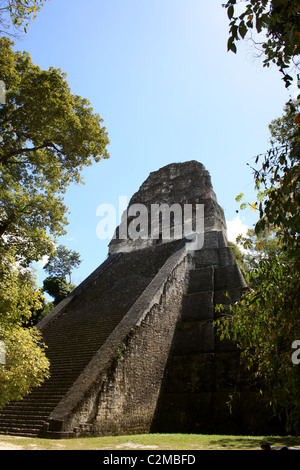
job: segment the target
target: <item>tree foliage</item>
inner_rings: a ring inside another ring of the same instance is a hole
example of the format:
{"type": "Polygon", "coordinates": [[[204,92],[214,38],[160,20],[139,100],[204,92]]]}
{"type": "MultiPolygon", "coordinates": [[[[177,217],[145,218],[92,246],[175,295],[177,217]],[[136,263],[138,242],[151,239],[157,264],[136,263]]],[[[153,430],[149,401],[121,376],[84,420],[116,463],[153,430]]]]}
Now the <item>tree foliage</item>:
{"type": "Polygon", "coordinates": [[[45,270],[51,277],[66,278],[68,275],[71,283],[71,273],[73,269],[78,267],[81,262],[80,255],[76,251],[70,250],[63,246],[64,245],[59,245],[54,253],[49,257],[48,261],[44,267],[45,270]]]}
{"type": "MultiPolygon", "coordinates": [[[[297,110],[293,103],[287,103],[283,116],[272,121],[269,127],[271,136],[271,148],[267,153],[256,157],[256,165],[261,161],[261,166],[253,169],[256,188],[259,194],[255,203],[241,203],[241,209],[250,206],[258,211],[259,217],[254,230],[250,231],[247,237],[237,239],[247,251],[243,261],[245,266],[243,271],[249,286],[249,291],[243,295],[242,300],[231,306],[218,323],[221,338],[230,338],[240,347],[245,365],[253,372],[256,383],[260,385],[262,394],[267,397],[276,414],[284,420],[288,432],[299,433],[300,413],[300,399],[299,392],[300,382],[299,365],[292,362],[292,343],[300,339],[300,320],[299,309],[300,305],[299,222],[299,126],[296,122],[297,110]]],[[[242,194],[236,199],[241,201],[242,194]]]]}
{"type": "Polygon", "coordinates": [[[30,270],[25,270],[16,265],[12,257],[7,256],[0,258],[0,281],[1,285],[0,292],[0,326],[7,329],[16,324],[21,325],[29,319],[33,311],[38,309],[41,307],[42,295],[30,270]]]}
{"type": "Polygon", "coordinates": [[[18,31],[22,26],[24,31],[26,34],[29,23],[36,17],[36,14],[47,0],[0,0],[0,35],[16,36],[18,31]]]}
{"type": "MultiPolygon", "coordinates": [[[[55,251],[56,239],[65,232],[67,208],[64,204],[63,196],[69,184],[82,182],[81,173],[83,168],[109,156],[106,148],[109,143],[108,135],[99,115],[94,113],[88,101],[72,94],[62,71],[52,68],[46,71],[33,64],[27,52],[13,52],[13,43],[4,36],[0,40],[0,80],[5,86],[5,100],[0,103],[0,340],[6,349],[6,363],[0,365],[0,406],[11,400],[20,398],[42,382],[48,374],[49,364],[39,331],[32,326],[43,308],[44,298],[29,268],[33,261],[38,261],[44,256],[51,256],[55,251]]],[[[39,0],[0,2],[1,8],[8,3],[22,14],[14,23],[20,26],[35,10],[28,10],[40,4],[39,0]],[[28,9],[22,12],[21,5],[28,9]]],[[[12,17],[17,12],[10,10],[12,17]]],[[[74,258],[73,263],[80,262],[74,258]]]]}
{"type": "MultiPolygon", "coordinates": [[[[299,238],[300,219],[299,212],[300,195],[299,188],[300,126],[296,121],[298,110],[291,100],[285,107],[283,115],[279,118],[272,121],[269,127],[271,137],[270,141],[272,146],[266,153],[256,156],[255,163],[260,163],[261,167],[252,167],[257,193],[257,201],[253,203],[242,202],[240,207],[243,209],[248,206],[255,209],[259,212],[259,219],[255,227],[255,234],[258,235],[275,226],[277,236],[286,252],[292,258],[299,268],[299,259],[300,255],[299,238]]],[[[242,193],[235,198],[239,203],[245,195],[242,193]]]]}
{"type": "Polygon", "coordinates": [[[300,198],[300,186],[299,182],[300,170],[299,166],[300,152],[300,125],[295,123],[297,113],[297,109],[291,102],[286,105],[284,116],[275,120],[270,124],[271,140],[272,147],[265,155],[256,157],[256,163],[262,156],[263,160],[260,169],[256,169],[254,174],[257,189],[265,196],[259,203],[259,207],[260,219],[255,227],[257,233],[261,230],[268,224],[274,224],[278,230],[278,235],[286,249],[300,268],[299,262],[300,254],[299,240],[300,218],[299,212],[300,198]]]}
{"type": "MultiPolygon", "coordinates": [[[[300,399],[299,392],[300,382],[299,365],[292,362],[292,343],[300,339],[300,308],[299,217],[299,125],[295,122],[298,108],[292,103],[287,103],[283,116],[272,121],[269,127],[271,136],[271,148],[267,153],[256,157],[256,165],[261,161],[261,166],[253,169],[256,188],[258,192],[257,202],[253,203],[241,203],[241,209],[250,206],[258,211],[259,217],[254,230],[250,231],[247,237],[237,239],[249,253],[244,256],[246,278],[250,290],[244,294],[242,300],[231,306],[218,323],[221,338],[229,338],[237,343],[241,350],[244,363],[253,371],[256,382],[260,384],[262,393],[268,398],[276,414],[284,419],[287,431],[298,433],[300,420],[300,399]]],[[[242,194],[236,199],[241,200],[242,194]]]]}
{"type": "Polygon", "coordinates": [[[12,400],[20,400],[34,388],[40,385],[49,375],[49,362],[45,355],[44,347],[41,342],[41,337],[39,332],[36,328],[27,329],[16,325],[8,330],[2,331],[1,337],[5,345],[6,353],[6,359],[5,364],[0,364],[0,408],[12,400]]]}
{"type": "Polygon", "coordinates": [[[99,115],[94,113],[87,100],[72,94],[62,71],[52,68],[45,71],[34,65],[27,53],[13,52],[11,42],[6,38],[0,38],[0,79],[6,84],[6,101],[0,110],[0,251],[12,253],[17,261],[25,267],[45,255],[50,255],[54,250],[53,239],[65,233],[64,228],[67,222],[66,215],[67,209],[63,202],[63,195],[70,182],[82,183],[81,172],[84,167],[109,156],[106,149],[109,142],[106,130],[99,115]]]}
{"type": "Polygon", "coordinates": [[[300,52],[300,9],[298,0],[253,0],[238,2],[235,0],[230,0],[223,6],[227,9],[227,13],[230,20],[229,29],[229,37],[227,47],[232,52],[237,53],[237,42],[246,38],[247,33],[254,31],[264,34],[261,44],[262,51],[265,57],[264,62],[264,66],[268,66],[273,62],[283,74],[283,78],[287,87],[291,84],[293,78],[287,73],[287,69],[291,66],[296,57],[300,52]],[[239,13],[235,15],[237,9],[239,13]]]}
{"type": "MultiPolygon", "coordinates": [[[[271,138],[271,147],[267,152],[256,157],[253,170],[257,201],[250,203],[242,203],[241,208],[250,207],[258,211],[259,217],[254,230],[246,239],[240,240],[250,252],[246,258],[246,266],[245,270],[249,288],[240,301],[229,307],[229,312],[220,307],[224,315],[217,323],[221,338],[228,338],[236,342],[240,349],[245,364],[253,373],[256,383],[260,385],[262,394],[268,399],[276,414],[284,419],[287,431],[298,433],[300,420],[300,398],[299,393],[300,383],[299,364],[293,362],[293,344],[300,342],[300,334],[299,295],[300,291],[299,232],[299,191],[300,117],[298,108],[299,98],[286,104],[283,116],[273,121],[269,127],[271,138]]],[[[254,30],[265,35],[261,44],[265,56],[264,65],[276,64],[283,75],[286,87],[290,87],[293,78],[287,73],[293,62],[296,67],[300,49],[299,1],[294,0],[251,0],[247,2],[231,0],[225,5],[230,21],[228,49],[237,53],[236,42],[245,39],[248,33],[254,30]]],[[[242,194],[236,199],[241,200],[242,194]]]]}
{"type": "MultiPolygon", "coordinates": [[[[299,295],[300,289],[300,275],[294,263],[289,260],[278,239],[270,234],[264,237],[251,232],[249,237],[244,238],[243,243],[244,248],[250,249],[246,257],[249,264],[245,275],[249,288],[240,301],[228,307],[226,312],[222,306],[217,307],[224,315],[217,323],[221,339],[230,339],[236,343],[241,351],[241,357],[244,364],[252,373],[254,381],[260,386],[261,392],[268,400],[274,411],[285,423],[287,432],[299,433],[300,413],[300,399],[299,394],[300,382],[299,365],[292,362],[292,345],[295,339],[300,339],[299,295]]],[[[236,399],[233,394],[232,400],[236,399]]]]}
{"type": "Polygon", "coordinates": [[[0,257],[0,340],[5,346],[5,363],[0,365],[0,407],[12,400],[21,398],[29,392],[34,387],[38,386],[49,374],[49,364],[42,341],[41,333],[35,328],[29,326],[32,315],[41,308],[43,297],[41,292],[36,283],[31,271],[22,269],[14,263],[12,256],[0,257]]]}
{"type": "Polygon", "coordinates": [[[254,273],[265,259],[275,259],[275,258],[281,262],[287,262],[290,260],[286,255],[285,250],[275,230],[269,227],[262,230],[257,234],[254,229],[249,229],[246,236],[239,235],[236,240],[236,243],[229,242],[228,244],[232,249],[236,262],[240,268],[248,284],[251,288],[255,288],[255,277],[254,273]]]}
{"type": "Polygon", "coordinates": [[[53,299],[54,297],[53,306],[55,306],[65,298],[73,291],[76,286],[72,284],[67,282],[65,278],[60,277],[48,276],[43,282],[43,291],[48,293],[53,299]]]}
{"type": "Polygon", "coordinates": [[[43,291],[48,293],[54,300],[53,304],[56,305],[62,300],[71,292],[73,291],[76,286],[71,283],[71,276],[72,270],[80,265],[81,261],[79,253],[72,250],[68,250],[64,245],[59,245],[56,250],[55,253],[50,256],[48,261],[44,268],[49,275],[43,282],[43,291]],[[69,275],[69,282],[65,279],[69,275]]]}

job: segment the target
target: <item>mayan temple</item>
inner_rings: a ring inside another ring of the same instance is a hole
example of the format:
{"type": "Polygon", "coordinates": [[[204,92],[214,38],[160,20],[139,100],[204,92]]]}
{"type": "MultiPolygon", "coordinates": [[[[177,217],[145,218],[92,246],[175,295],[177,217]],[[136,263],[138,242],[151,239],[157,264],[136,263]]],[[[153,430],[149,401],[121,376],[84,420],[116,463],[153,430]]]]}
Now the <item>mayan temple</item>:
{"type": "Polygon", "coordinates": [[[51,366],[51,377],[19,402],[12,402],[0,411],[0,433],[16,435],[56,438],[163,432],[257,434],[267,433],[273,424],[264,405],[258,401],[256,384],[250,383],[240,364],[240,353],[233,343],[219,341],[214,324],[216,318],[215,305],[237,301],[247,287],[239,268],[227,243],[225,218],[212,187],[210,175],[201,163],[191,162],[170,164],[151,174],[132,198],[110,243],[107,259],[64,300],[37,325],[43,336],[51,366]],[[166,210],[176,204],[177,215],[169,213],[170,235],[164,237],[163,216],[153,221],[151,209],[163,206],[166,210]],[[129,228],[138,230],[137,217],[131,208],[145,208],[143,219],[139,219],[140,237],[128,237],[129,228]],[[238,399],[231,411],[227,404],[229,395],[238,391],[238,399]],[[180,230],[182,220],[190,227],[188,231],[180,230]],[[184,215],[184,208],[192,209],[184,215]]]}

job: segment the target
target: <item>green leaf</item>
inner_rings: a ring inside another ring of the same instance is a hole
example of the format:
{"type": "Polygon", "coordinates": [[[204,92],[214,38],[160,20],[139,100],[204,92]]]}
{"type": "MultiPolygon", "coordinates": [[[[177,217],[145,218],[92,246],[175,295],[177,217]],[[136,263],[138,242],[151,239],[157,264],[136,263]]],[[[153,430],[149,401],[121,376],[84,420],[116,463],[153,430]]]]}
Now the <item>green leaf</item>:
{"type": "Polygon", "coordinates": [[[234,38],[231,36],[228,41],[227,46],[227,50],[230,51],[230,50],[235,53],[237,52],[237,49],[233,41],[234,41],[234,38]]]}
{"type": "Polygon", "coordinates": [[[244,196],[244,193],[240,193],[240,194],[236,196],[235,200],[236,202],[240,202],[244,196]]]}
{"type": "Polygon", "coordinates": [[[233,19],[232,18],[234,14],[234,7],[235,6],[231,5],[228,7],[227,14],[229,19],[233,19]]]}
{"type": "Polygon", "coordinates": [[[244,22],[245,21],[242,21],[239,26],[239,32],[242,38],[244,39],[245,35],[246,37],[247,31],[247,27],[244,22]]]}

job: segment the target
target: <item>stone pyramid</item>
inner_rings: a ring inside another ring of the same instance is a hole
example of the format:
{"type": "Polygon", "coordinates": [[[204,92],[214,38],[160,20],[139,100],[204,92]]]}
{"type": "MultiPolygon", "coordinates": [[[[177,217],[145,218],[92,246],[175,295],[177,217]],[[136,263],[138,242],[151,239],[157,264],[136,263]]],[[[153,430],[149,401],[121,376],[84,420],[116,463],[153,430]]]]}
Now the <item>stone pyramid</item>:
{"type": "Polygon", "coordinates": [[[10,403],[0,411],[0,433],[55,438],[157,432],[190,432],[263,433],[262,424],[269,425],[264,408],[256,399],[257,390],[241,374],[239,352],[233,344],[219,342],[214,326],[216,304],[232,302],[238,299],[247,287],[226,240],[226,225],[223,211],[217,202],[209,174],[201,163],[191,161],[169,165],[151,174],[132,198],[122,221],[109,245],[109,256],[91,275],[39,323],[51,365],[51,377],[21,401],[10,403]],[[166,238],[163,233],[163,216],[153,222],[150,209],[162,205],[167,209],[175,205],[182,217],[167,213],[171,230],[166,238]],[[231,414],[226,402],[234,389],[240,391],[240,401],[231,414]],[[178,229],[182,221],[190,226],[186,234],[178,229]],[[128,237],[130,225],[139,236],[128,237]],[[183,210],[188,206],[191,210],[185,219],[183,210]],[[145,217],[135,224],[143,208],[145,217]],[[198,226],[197,214],[203,216],[198,226]],[[135,213],[132,207],[141,211],[135,213]]]}

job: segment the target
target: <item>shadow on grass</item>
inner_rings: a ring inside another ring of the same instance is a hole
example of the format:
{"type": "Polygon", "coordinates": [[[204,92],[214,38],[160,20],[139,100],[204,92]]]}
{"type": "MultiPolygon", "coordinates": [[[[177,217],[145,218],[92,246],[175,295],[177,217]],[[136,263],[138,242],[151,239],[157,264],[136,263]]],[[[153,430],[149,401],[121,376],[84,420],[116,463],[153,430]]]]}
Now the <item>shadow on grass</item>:
{"type": "Polygon", "coordinates": [[[214,435],[215,439],[210,439],[210,446],[213,447],[228,449],[245,449],[247,450],[260,449],[261,443],[262,441],[266,441],[271,445],[269,446],[279,448],[285,446],[289,447],[293,447],[295,446],[300,447],[300,438],[291,436],[270,436],[264,437],[252,436],[221,436],[219,437],[214,435]]]}

